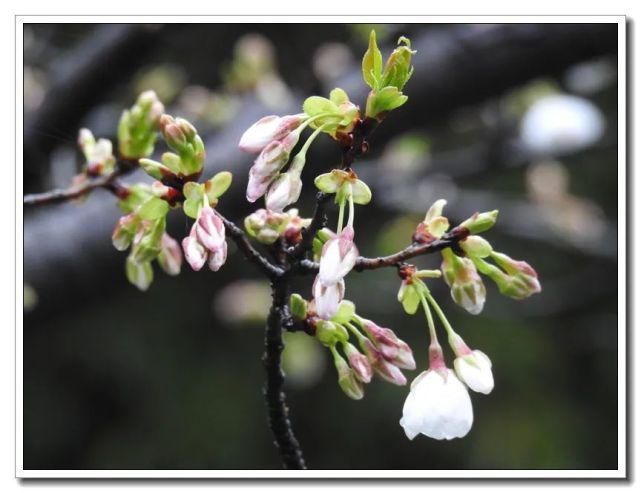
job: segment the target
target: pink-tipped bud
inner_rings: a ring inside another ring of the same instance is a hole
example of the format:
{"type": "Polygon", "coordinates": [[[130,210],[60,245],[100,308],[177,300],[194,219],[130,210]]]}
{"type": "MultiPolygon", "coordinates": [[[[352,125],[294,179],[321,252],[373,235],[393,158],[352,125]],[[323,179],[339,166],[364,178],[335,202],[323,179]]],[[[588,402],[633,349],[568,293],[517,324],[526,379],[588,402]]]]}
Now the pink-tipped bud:
{"type": "Polygon", "coordinates": [[[227,255],[227,244],[225,240],[217,250],[209,252],[209,258],[208,265],[210,269],[215,272],[219,270],[223,266],[226,261],[227,255]]]}
{"type": "Polygon", "coordinates": [[[483,309],[486,297],[486,291],[485,286],[472,260],[455,255],[451,250],[447,249],[442,252],[443,260],[441,267],[444,279],[450,288],[451,297],[457,304],[472,314],[479,314],[483,309]]]}
{"type": "Polygon", "coordinates": [[[132,213],[120,218],[112,234],[112,242],[115,248],[120,251],[126,250],[131,244],[136,234],[140,220],[136,214],[132,213]]]}
{"type": "Polygon", "coordinates": [[[293,130],[297,128],[303,121],[302,115],[290,115],[282,117],[271,115],[262,118],[245,131],[238,144],[240,149],[246,152],[255,153],[259,152],[265,148],[270,142],[282,139],[293,130]]]}
{"type": "Polygon", "coordinates": [[[198,271],[202,268],[207,260],[208,253],[204,246],[199,242],[195,232],[195,224],[191,230],[190,235],[183,239],[182,246],[184,252],[185,258],[192,268],[193,270],[198,271]]]}
{"type": "Polygon", "coordinates": [[[164,233],[161,239],[161,251],[158,257],[158,261],[164,271],[170,275],[179,275],[181,268],[183,255],[180,246],[176,240],[166,233],[164,233]]]}
{"type": "Polygon", "coordinates": [[[379,358],[374,365],[374,369],[378,375],[382,377],[385,380],[391,383],[396,385],[403,386],[407,384],[407,380],[399,368],[395,365],[389,362],[383,358],[379,358]]]}
{"type": "Polygon", "coordinates": [[[508,275],[497,280],[496,281],[501,293],[507,296],[517,299],[522,299],[540,292],[541,288],[536,271],[525,261],[517,261],[502,253],[494,252],[490,255],[494,260],[508,275]]]}
{"type": "Polygon", "coordinates": [[[376,373],[385,380],[396,385],[404,385],[408,382],[405,377],[397,365],[385,359],[383,355],[375,345],[368,338],[361,338],[359,342],[362,350],[370,364],[376,373]]]}
{"type": "Polygon", "coordinates": [[[195,225],[195,229],[198,240],[205,248],[212,252],[219,250],[225,242],[225,227],[221,219],[207,203],[200,210],[195,225]]]}
{"type": "Polygon", "coordinates": [[[364,383],[369,383],[371,380],[373,371],[367,357],[363,354],[354,346],[347,341],[343,346],[346,357],[347,356],[349,364],[358,379],[364,383]]]}
{"type": "Polygon", "coordinates": [[[345,394],[352,399],[359,400],[363,398],[364,394],[364,389],[362,383],[356,378],[356,374],[344,359],[336,352],[334,352],[334,362],[338,375],[338,381],[339,385],[345,394]]]}

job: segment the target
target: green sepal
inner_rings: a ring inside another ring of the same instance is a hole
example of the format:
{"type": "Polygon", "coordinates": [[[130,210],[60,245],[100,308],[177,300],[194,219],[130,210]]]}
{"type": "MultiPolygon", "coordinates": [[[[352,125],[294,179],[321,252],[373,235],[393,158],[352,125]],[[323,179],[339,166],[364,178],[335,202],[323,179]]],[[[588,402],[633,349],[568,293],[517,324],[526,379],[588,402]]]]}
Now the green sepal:
{"type": "Polygon", "coordinates": [[[403,283],[399,292],[398,299],[401,303],[405,312],[411,315],[415,314],[417,310],[421,300],[421,295],[417,287],[414,283],[406,284],[408,283],[403,283]]]}
{"type": "Polygon", "coordinates": [[[340,324],[344,324],[350,322],[354,318],[355,314],[355,307],[354,303],[348,300],[342,300],[339,306],[337,311],[331,319],[331,321],[340,324]]]}
{"type": "Polygon", "coordinates": [[[230,186],[232,182],[232,174],[226,170],[218,173],[204,183],[204,189],[210,203],[216,202],[219,197],[223,195],[230,186]]]}
{"type": "Polygon", "coordinates": [[[369,203],[372,197],[372,193],[370,189],[366,183],[361,180],[357,180],[352,183],[352,196],[354,203],[361,205],[365,205],[369,203]]]}
{"type": "Polygon", "coordinates": [[[300,320],[304,320],[307,318],[308,304],[306,300],[302,298],[299,294],[295,293],[290,296],[290,300],[289,304],[291,315],[300,320]]]}
{"type": "Polygon", "coordinates": [[[187,182],[183,188],[183,194],[185,197],[183,204],[183,210],[186,215],[191,218],[196,219],[198,216],[199,211],[203,204],[203,199],[205,192],[205,185],[194,182],[187,182]]]}

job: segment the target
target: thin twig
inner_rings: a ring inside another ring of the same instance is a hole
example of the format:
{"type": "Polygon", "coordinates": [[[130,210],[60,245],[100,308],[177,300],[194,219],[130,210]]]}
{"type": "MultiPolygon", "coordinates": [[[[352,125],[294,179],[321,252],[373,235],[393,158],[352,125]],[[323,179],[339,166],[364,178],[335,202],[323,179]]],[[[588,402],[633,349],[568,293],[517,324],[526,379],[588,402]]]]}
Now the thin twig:
{"type": "Polygon", "coordinates": [[[23,199],[23,204],[28,207],[66,202],[77,199],[90,193],[94,190],[100,188],[104,188],[116,194],[120,193],[121,188],[114,186],[115,179],[120,176],[120,172],[117,170],[110,174],[92,179],[86,183],[82,185],[65,189],[55,189],[47,192],[25,195],[23,199]]]}
{"type": "Polygon", "coordinates": [[[108,190],[119,198],[125,198],[128,192],[127,188],[118,182],[118,178],[129,173],[138,167],[138,159],[121,158],[117,162],[116,169],[110,174],[93,178],[89,178],[87,182],[83,184],[65,189],[56,189],[41,193],[25,195],[23,198],[23,205],[28,207],[67,202],[84,196],[100,188],[108,190]]]}
{"type": "MultiPolygon", "coordinates": [[[[436,252],[446,248],[456,248],[459,242],[467,236],[467,231],[460,229],[455,229],[450,232],[441,238],[425,244],[418,243],[414,243],[403,249],[393,254],[387,256],[371,258],[359,256],[356,260],[354,268],[355,271],[373,270],[385,267],[396,267],[401,263],[415,257],[436,252]]],[[[297,265],[298,272],[305,274],[314,273],[318,272],[319,264],[311,260],[303,259],[297,265]]]]}
{"type": "Polygon", "coordinates": [[[298,259],[302,258],[310,249],[314,238],[317,232],[325,226],[327,219],[325,209],[330,196],[322,192],[318,192],[316,196],[316,204],[310,225],[303,230],[301,242],[289,251],[293,258],[298,259]]]}

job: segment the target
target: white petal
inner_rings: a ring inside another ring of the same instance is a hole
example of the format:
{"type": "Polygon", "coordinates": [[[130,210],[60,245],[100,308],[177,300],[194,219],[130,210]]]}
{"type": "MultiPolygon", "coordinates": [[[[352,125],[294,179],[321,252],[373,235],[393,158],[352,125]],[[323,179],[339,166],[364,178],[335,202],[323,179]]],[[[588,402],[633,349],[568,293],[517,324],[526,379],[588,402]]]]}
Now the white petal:
{"type": "Polygon", "coordinates": [[[327,320],[334,316],[338,310],[339,305],[343,298],[345,289],[345,286],[342,280],[335,284],[327,286],[323,285],[317,277],[313,287],[313,293],[317,315],[321,318],[327,320]]]}
{"type": "Polygon", "coordinates": [[[340,267],[341,261],[340,257],[339,240],[338,238],[328,240],[324,246],[321,256],[319,270],[319,278],[324,285],[331,285],[336,283],[344,277],[340,275],[340,267]]]}
{"type": "Polygon", "coordinates": [[[445,378],[440,374],[432,370],[421,373],[413,383],[412,387],[403,407],[403,417],[400,422],[410,440],[419,433],[435,439],[450,439],[465,436],[471,428],[473,421],[473,412],[470,398],[466,388],[449,368],[445,378]]]}
{"type": "Polygon", "coordinates": [[[482,351],[474,350],[471,354],[459,357],[455,359],[454,364],[455,369],[458,376],[469,388],[479,393],[488,394],[493,390],[494,382],[491,366],[491,360],[482,351]]]}

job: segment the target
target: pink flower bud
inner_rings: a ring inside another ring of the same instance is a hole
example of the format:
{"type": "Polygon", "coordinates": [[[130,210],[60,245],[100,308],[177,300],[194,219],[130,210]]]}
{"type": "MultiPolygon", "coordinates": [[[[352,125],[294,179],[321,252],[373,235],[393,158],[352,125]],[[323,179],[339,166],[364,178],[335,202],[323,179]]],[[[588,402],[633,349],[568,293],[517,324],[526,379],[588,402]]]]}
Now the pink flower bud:
{"type": "Polygon", "coordinates": [[[360,341],[361,348],[366,356],[370,364],[373,368],[375,372],[385,380],[396,385],[404,385],[408,382],[405,377],[397,365],[391,362],[386,360],[381,352],[369,339],[363,338],[360,341]]]}
{"type": "Polygon", "coordinates": [[[253,202],[265,194],[270,184],[277,178],[279,171],[288,163],[290,152],[298,139],[298,135],[290,134],[282,141],[272,141],[263,149],[255,161],[249,173],[249,180],[247,190],[247,200],[253,202]]]}
{"type": "Polygon", "coordinates": [[[354,266],[359,253],[357,248],[353,242],[354,232],[352,227],[346,227],[340,234],[329,240],[324,245],[321,254],[319,273],[318,277],[322,283],[327,285],[335,283],[342,279],[351,271],[354,266]]]}
{"type": "Polygon", "coordinates": [[[198,240],[205,248],[211,252],[215,252],[219,250],[226,241],[225,234],[225,228],[221,219],[207,203],[200,210],[195,225],[195,229],[198,240]]]}
{"type": "Polygon", "coordinates": [[[355,373],[344,360],[342,357],[335,357],[335,364],[338,375],[338,381],[339,385],[345,394],[352,399],[357,400],[363,399],[364,391],[362,383],[357,379],[355,373]]]}
{"type": "Polygon", "coordinates": [[[161,251],[158,257],[159,263],[165,272],[170,275],[179,275],[181,268],[183,255],[180,246],[176,240],[166,233],[164,233],[161,239],[161,251]]]}
{"type": "Polygon", "coordinates": [[[215,272],[219,270],[225,262],[227,257],[227,244],[225,240],[218,249],[210,252],[209,257],[208,265],[210,269],[215,272]]]}
{"type": "Polygon", "coordinates": [[[366,356],[356,349],[351,343],[347,342],[343,346],[346,357],[347,356],[349,364],[358,379],[364,383],[370,383],[372,376],[372,368],[366,356]]]}
{"type": "Polygon", "coordinates": [[[302,182],[298,173],[290,170],[288,172],[280,174],[271,185],[266,194],[265,200],[267,209],[274,211],[281,212],[287,206],[297,201],[300,195],[302,187],[302,182]]]}
{"type": "Polygon", "coordinates": [[[205,248],[198,240],[195,233],[195,224],[191,230],[190,235],[183,239],[182,246],[185,256],[185,258],[192,268],[193,270],[198,271],[201,269],[207,260],[208,254],[205,248]]]}
{"type": "Polygon", "coordinates": [[[290,115],[282,117],[271,115],[262,118],[245,131],[238,144],[240,149],[246,152],[253,153],[259,152],[272,141],[284,139],[283,138],[302,123],[303,119],[302,115],[290,115]]]}
{"type": "Polygon", "coordinates": [[[451,297],[458,305],[462,307],[470,313],[475,315],[480,313],[483,309],[486,297],[486,290],[483,282],[472,260],[455,255],[451,250],[447,249],[442,251],[443,259],[441,268],[446,282],[450,288],[451,297]]]}
{"type": "Polygon", "coordinates": [[[317,315],[322,319],[327,320],[334,316],[338,310],[339,305],[343,298],[345,289],[345,285],[343,280],[331,285],[325,285],[319,281],[319,276],[317,276],[312,289],[313,290],[314,304],[317,315]]]}
{"type": "Polygon", "coordinates": [[[382,377],[385,380],[393,384],[401,386],[406,385],[407,381],[406,378],[401,371],[397,366],[389,362],[383,358],[379,358],[374,365],[374,369],[378,375],[382,377]]]}
{"type": "Polygon", "coordinates": [[[131,244],[135,235],[140,221],[138,215],[131,213],[120,218],[112,234],[112,242],[115,248],[120,251],[126,250],[131,244]]]}
{"type": "Polygon", "coordinates": [[[491,255],[494,261],[509,275],[496,282],[502,294],[509,296],[516,299],[522,299],[540,292],[541,288],[536,271],[525,261],[517,261],[502,253],[494,252],[491,255]]]}

